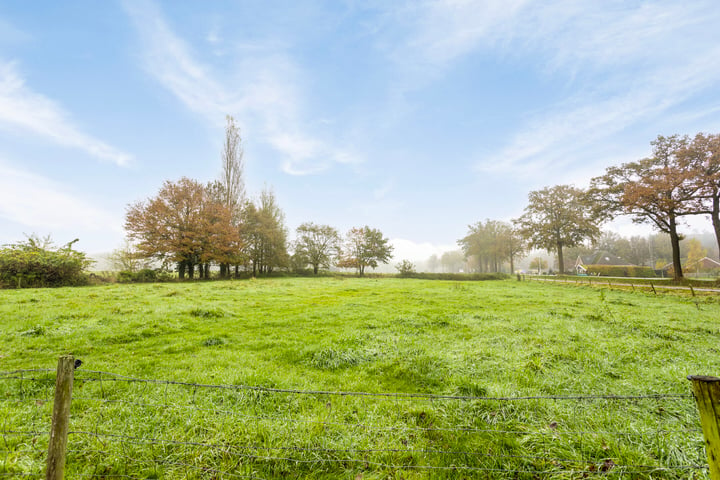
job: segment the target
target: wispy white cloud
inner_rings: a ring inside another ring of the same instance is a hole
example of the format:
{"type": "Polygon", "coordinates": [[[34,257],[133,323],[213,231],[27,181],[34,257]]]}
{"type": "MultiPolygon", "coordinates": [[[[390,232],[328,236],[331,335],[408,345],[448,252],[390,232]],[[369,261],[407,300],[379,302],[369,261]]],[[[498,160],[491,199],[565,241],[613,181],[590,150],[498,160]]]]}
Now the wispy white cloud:
{"type": "Polygon", "coordinates": [[[476,53],[488,53],[509,63],[517,61],[536,69],[539,76],[565,85],[569,94],[562,100],[528,116],[497,150],[479,155],[478,169],[484,172],[503,172],[528,176],[564,171],[575,161],[592,159],[603,161],[596,154],[611,137],[630,127],[646,124],[657,125],[678,124],[681,120],[696,117],[692,111],[683,110],[683,105],[720,81],[720,64],[711,60],[719,55],[716,23],[720,20],[720,12],[712,0],[695,2],[691,4],[665,1],[634,3],[618,1],[600,2],[578,2],[574,0],[558,0],[547,2],[511,1],[444,0],[435,2],[416,2],[400,7],[390,6],[394,20],[404,26],[399,39],[390,50],[391,57],[416,76],[411,81],[421,84],[442,77],[442,72],[476,53]]]}
{"type": "MultiPolygon", "coordinates": [[[[511,172],[531,176],[550,169],[563,169],[581,159],[594,159],[593,151],[606,148],[603,143],[607,138],[641,122],[656,121],[664,115],[670,117],[667,112],[720,81],[720,67],[702,58],[694,58],[685,62],[680,69],[675,66],[654,70],[652,74],[647,74],[621,91],[611,91],[607,98],[586,97],[578,95],[535,118],[521,129],[506,147],[478,163],[479,170],[491,172],[511,172]]],[[[720,46],[705,52],[713,59],[720,54],[720,46]]],[[[652,139],[641,139],[646,145],[652,139]]],[[[688,113],[681,113],[679,117],[688,117],[688,113]]]]}
{"type": "Polygon", "coordinates": [[[19,130],[29,132],[52,141],[57,144],[81,150],[99,159],[110,161],[120,166],[127,166],[133,157],[85,133],[73,123],[70,117],[58,104],[28,87],[13,63],[0,63],[0,128],[11,130],[19,130]]]}
{"type": "Polygon", "coordinates": [[[32,37],[28,33],[21,30],[16,27],[4,19],[0,18],[0,43],[5,43],[12,44],[23,43],[29,41],[32,37]]]}
{"type": "Polygon", "coordinates": [[[45,177],[23,170],[15,168],[0,162],[0,217],[32,229],[53,230],[65,229],[98,231],[121,231],[122,221],[114,215],[94,206],[92,202],[77,196],[61,185],[45,177]]]}
{"type": "Polygon", "coordinates": [[[442,0],[414,2],[407,4],[396,4],[390,3],[386,6],[392,18],[392,26],[404,25],[408,35],[399,41],[390,49],[393,56],[398,62],[442,66],[475,50],[483,43],[493,44],[507,36],[506,26],[516,18],[528,2],[527,0],[442,0]]]}
{"type": "Polygon", "coordinates": [[[388,49],[397,61],[444,65],[478,51],[491,51],[508,57],[534,55],[554,68],[601,68],[689,53],[685,47],[702,37],[711,42],[717,36],[711,27],[718,15],[714,12],[712,0],[685,4],[665,1],[637,4],[622,1],[594,2],[579,2],[575,0],[557,0],[542,2],[532,2],[528,0],[439,0],[414,2],[407,4],[388,4],[387,9],[395,27],[402,24],[401,37],[388,49]]]}
{"type": "MultiPolygon", "coordinates": [[[[156,4],[147,0],[126,0],[124,4],[127,12],[135,24],[146,49],[144,61],[148,72],[190,109],[206,118],[213,125],[221,125],[227,113],[237,116],[241,125],[259,125],[257,134],[284,158],[280,168],[290,175],[304,175],[322,172],[335,164],[360,162],[360,156],[352,150],[338,146],[308,131],[308,121],[302,110],[301,92],[297,91],[298,78],[301,74],[293,63],[282,51],[263,51],[254,55],[246,49],[240,49],[241,55],[230,63],[237,65],[237,73],[218,72],[202,62],[191,46],[173,31],[156,4]]],[[[216,46],[222,39],[211,33],[207,40],[216,46]]]]}

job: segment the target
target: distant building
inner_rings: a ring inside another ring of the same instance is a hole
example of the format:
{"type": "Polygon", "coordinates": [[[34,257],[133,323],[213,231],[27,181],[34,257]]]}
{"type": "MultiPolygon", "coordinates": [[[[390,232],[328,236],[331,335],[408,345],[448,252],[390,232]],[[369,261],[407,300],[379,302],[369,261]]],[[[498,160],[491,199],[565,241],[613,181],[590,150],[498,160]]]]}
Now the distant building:
{"type": "Polygon", "coordinates": [[[683,266],[683,270],[690,273],[695,272],[707,272],[715,270],[720,270],[720,262],[717,261],[706,256],[699,260],[692,263],[687,263],[683,266]]]}
{"type": "Polygon", "coordinates": [[[575,266],[576,274],[583,275],[587,274],[588,268],[595,265],[612,266],[636,266],[623,259],[606,251],[600,250],[590,255],[578,256],[575,266]]]}

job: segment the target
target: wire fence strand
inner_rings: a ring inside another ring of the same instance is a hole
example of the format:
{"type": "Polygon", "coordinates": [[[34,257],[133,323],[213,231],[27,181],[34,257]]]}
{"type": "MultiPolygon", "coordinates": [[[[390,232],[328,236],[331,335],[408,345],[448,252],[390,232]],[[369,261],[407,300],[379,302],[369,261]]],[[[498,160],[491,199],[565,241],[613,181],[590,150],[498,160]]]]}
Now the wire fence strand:
{"type": "MultiPolygon", "coordinates": [[[[702,431],[698,425],[691,394],[677,392],[624,395],[602,394],[507,396],[479,396],[423,393],[310,390],[244,385],[228,385],[134,377],[108,372],[78,369],[75,373],[76,392],[72,396],[68,478],[134,478],[188,476],[192,478],[245,478],[262,480],[296,470],[310,475],[366,472],[418,471],[449,478],[456,472],[513,478],[519,476],[608,475],[681,477],[692,471],[704,476],[708,470],[702,450],[702,431]],[[613,423],[615,413],[629,420],[621,424],[613,423]]],[[[0,373],[0,413],[6,417],[0,422],[0,477],[38,477],[48,436],[50,407],[55,371],[48,369],[24,369],[0,373]],[[21,457],[28,460],[21,469],[14,459],[21,457]]]]}

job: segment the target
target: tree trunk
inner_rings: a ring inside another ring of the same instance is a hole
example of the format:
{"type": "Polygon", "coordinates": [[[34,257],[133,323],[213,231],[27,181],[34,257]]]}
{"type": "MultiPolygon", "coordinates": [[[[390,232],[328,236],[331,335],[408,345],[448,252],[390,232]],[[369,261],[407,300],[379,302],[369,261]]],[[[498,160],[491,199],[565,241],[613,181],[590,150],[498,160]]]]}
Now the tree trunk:
{"type": "Polygon", "coordinates": [[[510,273],[511,275],[515,273],[514,264],[514,257],[511,253],[510,258],[510,273]]]}
{"type": "Polygon", "coordinates": [[[313,272],[316,276],[318,274],[319,266],[318,264],[314,264],[313,267],[313,272]]]}
{"type": "Polygon", "coordinates": [[[234,268],[234,272],[235,278],[238,278],[239,276],[239,265],[235,265],[234,268]]]}
{"type": "Polygon", "coordinates": [[[204,268],[204,275],[205,279],[209,279],[210,277],[210,263],[205,263],[204,268]]]}
{"type": "Polygon", "coordinates": [[[177,265],[178,269],[178,273],[179,279],[185,279],[186,265],[184,261],[180,261],[177,265]]]}
{"type": "Polygon", "coordinates": [[[194,278],[194,265],[192,262],[188,262],[188,276],[191,280],[192,279],[194,278]]]}
{"type": "Polygon", "coordinates": [[[720,193],[713,196],[713,205],[711,215],[712,222],[716,236],[716,240],[718,244],[718,255],[720,260],[720,193]]]}
{"type": "Polygon", "coordinates": [[[564,267],[563,248],[562,242],[557,242],[557,243],[558,265],[560,274],[562,275],[565,271],[564,267]]]}
{"type": "Polygon", "coordinates": [[[680,240],[679,236],[677,232],[677,227],[676,220],[673,215],[670,219],[670,225],[669,232],[671,240],[673,261],[674,280],[679,281],[683,279],[683,275],[681,262],[680,251],[680,240]]]}

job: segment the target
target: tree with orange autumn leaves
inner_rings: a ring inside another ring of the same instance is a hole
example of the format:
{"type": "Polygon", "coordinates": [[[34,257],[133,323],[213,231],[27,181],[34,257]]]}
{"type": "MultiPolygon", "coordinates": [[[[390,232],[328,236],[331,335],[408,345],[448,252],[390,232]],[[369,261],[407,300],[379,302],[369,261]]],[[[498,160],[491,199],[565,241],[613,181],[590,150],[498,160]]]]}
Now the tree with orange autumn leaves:
{"type": "Polygon", "coordinates": [[[651,223],[662,232],[667,233],[670,237],[672,248],[674,279],[680,281],[683,277],[681,265],[680,244],[682,237],[678,231],[678,225],[682,217],[699,213],[698,208],[701,187],[697,179],[699,172],[687,163],[686,156],[690,143],[687,137],[675,135],[669,137],[659,136],[652,142],[653,155],[648,158],[607,168],[605,175],[592,179],[589,197],[596,210],[609,219],[619,214],[631,215],[635,223],[651,223]]]}
{"type": "Polygon", "coordinates": [[[158,260],[164,263],[176,263],[180,279],[187,273],[190,278],[194,277],[195,268],[199,267],[199,278],[207,277],[210,263],[242,263],[242,244],[239,232],[232,220],[233,212],[222,203],[214,200],[206,187],[194,180],[184,177],[175,183],[166,181],[156,197],[130,205],[126,215],[125,229],[140,255],[158,260]]]}
{"type": "Polygon", "coordinates": [[[710,134],[698,133],[692,140],[687,142],[687,146],[680,152],[680,160],[683,168],[694,173],[692,177],[691,183],[697,190],[694,208],[695,214],[708,215],[711,220],[718,245],[720,250],[720,134],[710,134]]]}

